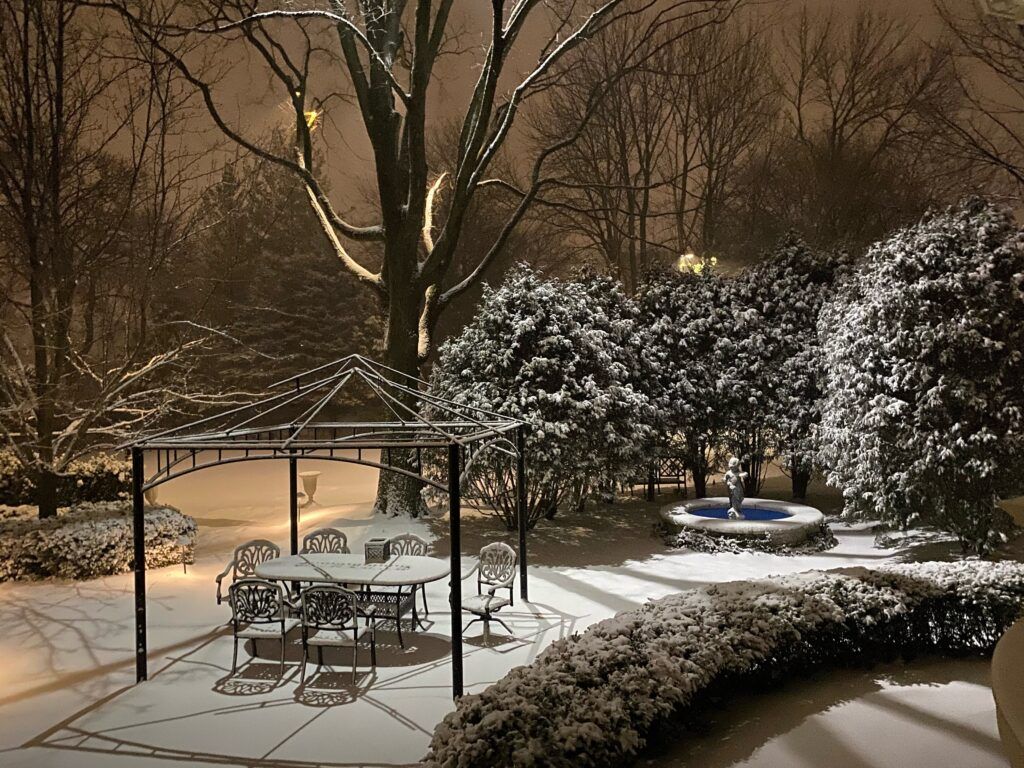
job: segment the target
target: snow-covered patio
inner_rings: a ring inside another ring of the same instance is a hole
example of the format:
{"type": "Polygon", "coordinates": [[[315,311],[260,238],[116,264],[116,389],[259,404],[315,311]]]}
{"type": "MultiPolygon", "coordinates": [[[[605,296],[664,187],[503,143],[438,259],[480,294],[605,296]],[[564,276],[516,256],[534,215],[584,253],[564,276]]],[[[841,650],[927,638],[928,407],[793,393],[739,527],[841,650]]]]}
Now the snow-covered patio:
{"type": "MultiPolygon", "coordinates": [[[[300,693],[295,648],[284,681],[278,684],[274,653],[230,675],[231,643],[225,627],[228,609],[213,602],[213,579],[237,543],[257,536],[287,542],[287,467],[279,462],[219,467],[163,485],[160,498],[196,517],[200,525],[196,564],[184,575],[178,566],[149,572],[151,680],[134,687],[131,574],[78,584],[11,584],[0,586],[0,658],[0,764],[5,766],[230,765],[390,766],[413,764],[424,754],[433,728],[451,708],[450,627],[444,582],[428,585],[429,629],[407,635],[407,648],[399,649],[393,633],[383,632],[376,678],[351,687],[345,666],[316,678],[300,693]]],[[[735,718],[759,723],[753,730],[729,726],[732,707],[721,714],[724,723],[681,750],[670,750],[650,765],[758,765],[816,765],[828,753],[841,766],[936,765],[936,755],[946,756],[945,765],[1005,766],[999,748],[985,661],[967,660],[838,675],[735,704],[735,718]],[[895,715],[903,735],[882,741],[877,732],[895,715]]],[[[839,547],[814,556],[735,555],[670,552],[651,532],[657,508],[637,502],[612,511],[566,518],[538,527],[531,538],[530,602],[502,612],[517,637],[497,633],[484,645],[474,627],[466,641],[465,671],[467,692],[476,692],[532,658],[552,641],[647,600],[702,584],[820,568],[875,564],[907,557],[908,553],[874,549],[870,533],[838,527],[839,547]]],[[[322,472],[317,505],[302,511],[302,530],[329,524],[344,529],[355,552],[369,535],[410,531],[435,540],[435,553],[447,553],[443,521],[380,520],[370,514],[377,473],[366,468],[309,462],[322,472]]],[[[463,552],[471,553],[493,538],[514,536],[493,522],[466,515],[463,552]]]]}

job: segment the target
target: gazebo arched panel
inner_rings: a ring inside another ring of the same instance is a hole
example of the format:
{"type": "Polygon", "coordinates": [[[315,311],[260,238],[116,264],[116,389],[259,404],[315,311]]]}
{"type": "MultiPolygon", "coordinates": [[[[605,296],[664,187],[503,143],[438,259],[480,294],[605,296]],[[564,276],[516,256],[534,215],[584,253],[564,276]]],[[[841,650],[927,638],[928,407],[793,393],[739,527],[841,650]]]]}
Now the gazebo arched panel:
{"type": "MultiPolygon", "coordinates": [[[[170,481],[202,470],[225,465],[254,461],[290,459],[291,455],[268,454],[266,455],[245,455],[238,457],[224,457],[205,462],[199,462],[167,474],[165,470],[151,477],[141,486],[144,492],[170,481]]],[[[306,460],[327,461],[360,465],[407,476],[443,492],[448,493],[448,484],[422,475],[416,472],[399,467],[369,460],[335,455],[326,455],[310,453],[295,453],[293,458],[306,460]]],[[[179,457],[178,462],[187,461],[185,457],[179,457]]]]}

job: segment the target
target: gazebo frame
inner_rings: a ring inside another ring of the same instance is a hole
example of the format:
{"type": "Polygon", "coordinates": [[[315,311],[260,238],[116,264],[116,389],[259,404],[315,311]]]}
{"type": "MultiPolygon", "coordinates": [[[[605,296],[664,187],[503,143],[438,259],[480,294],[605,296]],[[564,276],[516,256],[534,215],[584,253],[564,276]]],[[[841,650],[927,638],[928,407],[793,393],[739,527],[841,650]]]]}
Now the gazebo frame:
{"type": "Polygon", "coordinates": [[[514,458],[521,599],[528,601],[526,533],[526,485],[525,438],[526,422],[486,410],[457,403],[428,393],[426,382],[359,355],[352,355],[275,383],[254,402],[134,440],[122,447],[130,450],[132,460],[136,681],[148,679],[146,580],[144,514],[145,492],[170,480],[210,467],[255,460],[287,460],[289,464],[290,553],[298,553],[298,459],[324,460],[358,464],[409,476],[448,495],[451,550],[452,687],[455,698],[463,695],[461,533],[461,471],[483,450],[494,450],[514,458]],[[364,382],[395,418],[388,421],[318,421],[318,417],[350,381],[364,382]],[[447,477],[443,480],[423,474],[422,452],[431,450],[447,452],[447,477]],[[262,423],[282,409],[299,408],[312,398],[312,402],[296,417],[283,422],[262,423]],[[146,476],[145,454],[155,456],[156,467],[146,476]],[[428,416],[409,403],[420,403],[431,410],[428,416]],[[379,450],[378,459],[363,454],[379,450]],[[395,452],[404,458],[395,463],[395,452]]]}

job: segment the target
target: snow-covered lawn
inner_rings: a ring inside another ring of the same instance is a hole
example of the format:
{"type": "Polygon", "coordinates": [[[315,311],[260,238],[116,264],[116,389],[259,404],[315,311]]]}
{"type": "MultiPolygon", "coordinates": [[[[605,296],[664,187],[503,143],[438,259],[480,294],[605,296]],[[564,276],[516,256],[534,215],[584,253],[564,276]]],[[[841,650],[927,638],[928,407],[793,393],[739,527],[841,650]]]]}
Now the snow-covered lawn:
{"type": "MultiPolygon", "coordinates": [[[[233,678],[228,675],[232,644],[222,628],[228,611],[215,605],[213,579],[236,543],[259,536],[287,543],[285,463],[262,462],[217,468],[177,480],[161,489],[161,499],[198,518],[200,526],[196,563],[185,576],[177,566],[149,573],[151,680],[133,687],[131,575],[77,584],[8,584],[0,588],[0,766],[234,765],[405,765],[423,757],[433,728],[451,708],[446,586],[441,582],[428,586],[431,627],[408,637],[405,651],[385,632],[376,680],[353,691],[344,667],[315,681],[297,700],[297,667],[290,665],[285,683],[275,686],[274,648],[233,678]]],[[[467,639],[465,670],[468,691],[479,691],[516,666],[530,661],[550,642],[649,599],[706,583],[849,565],[871,565],[900,559],[899,553],[874,549],[872,536],[858,529],[838,528],[839,547],[819,555],[789,558],[762,554],[710,555],[668,551],[651,533],[656,509],[638,502],[604,513],[598,521],[590,514],[540,526],[532,538],[530,602],[501,612],[517,635],[513,640],[496,634],[490,648],[481,643],[476,625],[467,639]]],[[[355,552],[368,535],[408,530],[430,537],[444,530],[443,522],[378,521],[369,514],[376,474],[360,468],[322,463],[317,506],[303,511],[303,530],[328,524],[345,528],[355,552]]],[[[508,535],[490,520],[474,520],[466,513],[464,552],[470,553],[488,540],[508,535]]],[[[977,710],[982,696],[947,697],[951,706],[963,703],[988,740],[995,737],[994,712],[986,719],[977,710]]],[[[955,759],[956,739],[951,739],[948,765],[978,765],[970,739],[965,737],[963,759],[955,759]]],[[[438,539],[435,552],[447,553],[447,541],[438,539]]],[[[864,736],[857,730],[843,735],[847,741],[864,736]]],[[[934,765],[911,762],[912,752],[899,765],[934,765]]],[[[843,729],[841,717],[828,726],[843,729]]]]}

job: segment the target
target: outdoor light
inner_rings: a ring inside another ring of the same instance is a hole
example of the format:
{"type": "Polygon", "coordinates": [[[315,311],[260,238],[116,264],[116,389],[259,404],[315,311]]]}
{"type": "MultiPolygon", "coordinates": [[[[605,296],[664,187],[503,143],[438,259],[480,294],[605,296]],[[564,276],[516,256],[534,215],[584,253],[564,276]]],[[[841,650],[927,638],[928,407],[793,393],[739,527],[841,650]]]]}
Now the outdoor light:
{"type": "Polygon", "coordinates": [[[188,554],[188,549],[191,543],[189,537],[182,535],[177,538],[177,543],[180,549],[181,555],[181,561],[183,568],[183,573],[187,574],[188,554]]]}
{"type": "Polygon", "coordinates": [[[676,264],[678,271],[683,272],[690,271],[699,275],[708,264],[713,267],[717,265],[717,257],[713,256],[703,259],[696,256],[692,251],[688,251],[680,256],[676,264]]]}

